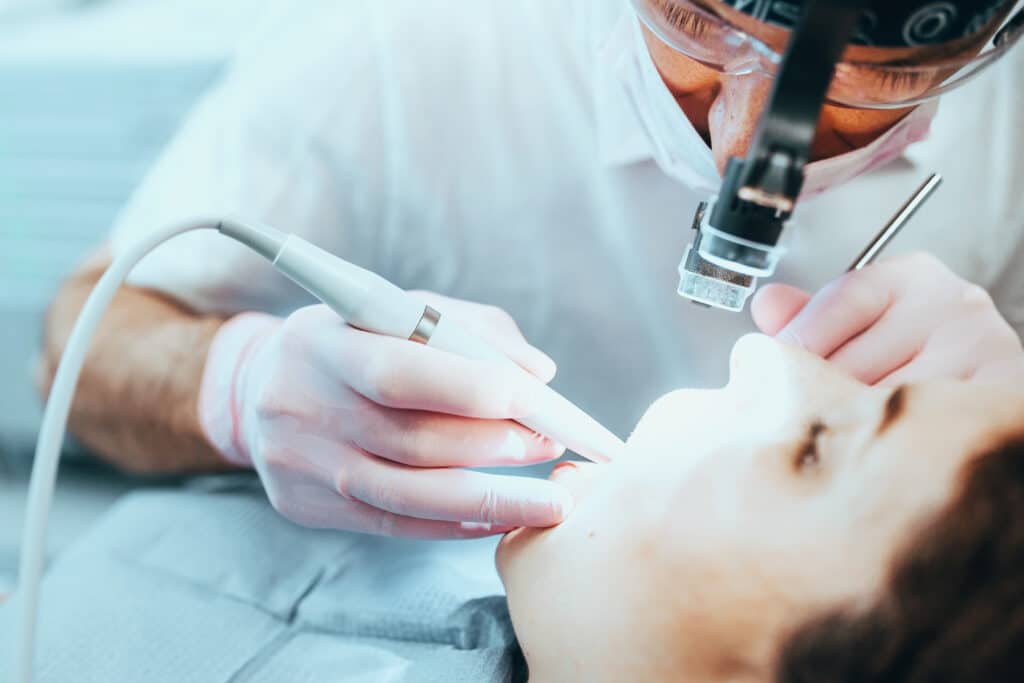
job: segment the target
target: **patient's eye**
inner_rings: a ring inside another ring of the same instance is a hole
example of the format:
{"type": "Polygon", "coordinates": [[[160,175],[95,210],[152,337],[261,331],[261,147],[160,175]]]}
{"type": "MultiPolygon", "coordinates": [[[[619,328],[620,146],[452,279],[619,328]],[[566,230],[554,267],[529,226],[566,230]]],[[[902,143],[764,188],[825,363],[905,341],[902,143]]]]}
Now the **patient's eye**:
{"type": "Polygon", "coordinates": [[[819,437],[828,430],[824,423],[819,420],[815,420],[808,429],[807,435],[801,443],[796,452],[793,463],[795,469],[799,471],[816,466],[820,463],[819,444],[819,437]]]}

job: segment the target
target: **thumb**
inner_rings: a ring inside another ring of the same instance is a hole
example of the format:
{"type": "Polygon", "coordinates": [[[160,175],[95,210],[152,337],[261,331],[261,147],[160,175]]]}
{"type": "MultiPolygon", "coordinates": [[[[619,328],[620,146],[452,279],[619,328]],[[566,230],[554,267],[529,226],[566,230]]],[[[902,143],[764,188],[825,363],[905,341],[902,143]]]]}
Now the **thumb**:
{"type": "Polygon", "coordinates": [[[811,295],[798,288],[782,284],[769,284],[762,288],[756,293],[751,305],[751,312],[754,323],[762,333],[771,336],[778,334],[804,307],[811,300],[811,295]]]}

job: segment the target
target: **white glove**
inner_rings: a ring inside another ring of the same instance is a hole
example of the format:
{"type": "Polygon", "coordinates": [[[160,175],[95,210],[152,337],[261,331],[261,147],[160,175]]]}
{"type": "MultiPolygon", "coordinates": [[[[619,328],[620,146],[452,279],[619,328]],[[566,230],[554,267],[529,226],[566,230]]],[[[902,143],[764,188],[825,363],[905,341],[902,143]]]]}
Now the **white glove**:
{"type": "Polygon", "coordinates": [[[991,381],[1017,381],[1024,363],[1020,337],[999,313],[987,291],[960,278],[933,256],[922,253],[891,259],[842,276],[813,296],[787,285],[767,285],[756,296],[752,304],[753,319],[762,332],[804,348],[832,362],[867,384],[896,385],[937,378],[991,381]]]}
{"type": "Polygon", "coordinates": [[[553,361],[526,342],[510,317],[498,309],[421,292],[416,295],[495,346],[539,379],[535,379],[501,363],[472,360],[405,340],[372,334],[349,327],[327,307],[319,305],[299,310],[285,320],[252,312],[228,320],[217,334],[209,352],[199,399],[200,420],[210,442],[232,463],[256,468],[273,507],[290,520],[305,526],[428,538],[459,538],[501,533],[517,526],[543,527],[559,523],[571,508],[572,498],[563,487],[545,480],[483,473],[460,468],[523,465],[556,459],[565,448],[510,420],[531,414],[536,392],[556,373],[553,361]]]}

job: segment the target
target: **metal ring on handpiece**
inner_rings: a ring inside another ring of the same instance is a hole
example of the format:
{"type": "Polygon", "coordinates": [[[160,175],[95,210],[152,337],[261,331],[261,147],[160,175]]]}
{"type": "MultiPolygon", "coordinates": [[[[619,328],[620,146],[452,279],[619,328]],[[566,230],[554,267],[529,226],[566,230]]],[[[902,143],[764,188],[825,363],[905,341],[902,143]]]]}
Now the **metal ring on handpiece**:
{"type": "Polygon", "coordinates": [[[409,338],[411,341],[425,345],[428,344],[432,336],[436,330],[441,318],[441,314],[436,310],[429,306],[425,306],[423,314],[411,336],[409,338]]]}

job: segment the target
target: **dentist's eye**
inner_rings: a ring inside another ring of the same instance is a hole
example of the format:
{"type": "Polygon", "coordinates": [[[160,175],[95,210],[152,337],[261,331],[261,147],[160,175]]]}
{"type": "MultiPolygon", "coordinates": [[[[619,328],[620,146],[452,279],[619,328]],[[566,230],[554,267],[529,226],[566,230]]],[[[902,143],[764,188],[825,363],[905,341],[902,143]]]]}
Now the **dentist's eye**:
{"type": "Polygon", "coordinates": [[[821,421],[817,420],[810,425],[806,436],[799,446],[794,457],[793,464],[795,470],[800,471],[804,470],[810,467],[814,467],[820,464],[819,441],[820,435],[827,431],[827,427],[821,421]]]}
{"type": "Polygon", "coordinates": [[[701,39],[711,28],[710,23],[697,13],[688,10],[675,3],[664,0],[657,0],[654,5],[669,24],[687,35],[692,39],[701,39]]]}
{"type": "Polygon", "coordinates": [[[666,17],[669,23],[695,39],[699,39],[705,36],[710,30],[710,23],[698,15],[678,8],[675,8],[666,13],[666,17]]]}

